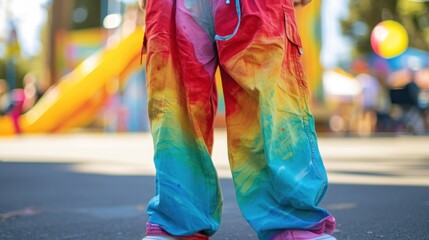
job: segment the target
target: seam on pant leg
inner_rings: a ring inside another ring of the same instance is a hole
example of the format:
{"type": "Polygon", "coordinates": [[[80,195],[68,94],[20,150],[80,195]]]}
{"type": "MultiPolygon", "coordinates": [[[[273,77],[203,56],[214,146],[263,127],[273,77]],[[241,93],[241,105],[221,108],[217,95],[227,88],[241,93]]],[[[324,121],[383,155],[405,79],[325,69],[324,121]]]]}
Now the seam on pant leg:
{"type": "MultiPolygon", "coordinates": [[[[297,47],[297,52],[293,52],[291,53],[296,54],[296,58],[293,58],[294,71],[297,75],[297,81],[300,97],[299,95],[299,100],[302,116],[303,123],[303,127],[309,143],[311,151],[311,160],[314,168],[317,175],[320,179],[325,179],[325,176],[322,171],[319,167],[317,163],[316,157],[316,144],[313,139],[310,127],[309,112],[308,97],[308,88],[304,71],[301,60],[302,51],[300,46],[301,42],[297,29],[293,26],[288,26],[288,24],[294,24],[295,19],[293,15],[292,17],[289,15],[294,14],[293,10],[292,13],[289,8],[283,5],[283,13],[285,16],[285,29],[287,37],[287,41],[291,41],[291,44],[297,47]]],[[[323,190],[327,184],[325,180],[323,180],[323,190]]]]}
{"type": "MultiPolygon", "coordinates": [[[[306,86],[300,85],[301,98],[303,110],[303,122],[306,135],[310,146],[311,152],[311,159],[315,172],[322,182],[322,186],[320,187],[316,197],[316,205],[321,201],[323,196],[326,191],[326,188],[328,184],[326,176],[325,170],[320,168],[318,161],[316,157],[316,143],[314,142],[312,130],[310,124],[315,124],[309,121],[309,113],[306,111],[310,111],[308,103],[308,90],[306,86]]],[[[297,69],[298,74],[301,81],[305,81],[305,75],[301,66],[300,59],[297,59],[296,68],[300,68],[301,70],[297,69]]],[[[322,161],[321,158],[319,161],[322,161]]]]}
{"type": "MultiPolygon", "coordinates": [[[[313,139],[311,130],[310,125],[309,114],[307,111],[309,111],[308,98],[308,91],[307,87],[302,84],[299,85],[300,93],[300,103],[301,101],[303,123],[306,135],[310,146],[311,152],[311,158],[313,165],[314,168],[316,168],[316,174],[317,174],[319,178],[324,179],[325,177],[323,173],[322,175],[322,171],[319,167],[315,155],[316,157],[316,144],[313,139]]],[[[300,79],[299,82],[305,81],[305,73],[304,75],[303,69],[299,58],[295,63],[295,67],[296,71],[298,74],[300,79]]],[[[323,189],[326,185],[326,182],[324,180],[323,187],[323,189]]]]}

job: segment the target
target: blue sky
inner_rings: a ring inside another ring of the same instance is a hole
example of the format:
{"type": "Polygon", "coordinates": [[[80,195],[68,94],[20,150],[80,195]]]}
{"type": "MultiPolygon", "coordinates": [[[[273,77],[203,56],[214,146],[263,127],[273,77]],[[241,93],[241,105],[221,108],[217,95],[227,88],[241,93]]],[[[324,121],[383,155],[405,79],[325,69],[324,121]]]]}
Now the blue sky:
{"type": "Polygon", "coordinates": [[[330,68],[335,67],[339,65],[340,61],[348,60],[350,57],[351,44],[350,40],[344,37],[341,32],[340,20],[348,16],[348,6],[349,0],[319,0],[322,1],[322,46],[321,59],[323,64],[326,68],[330,68]]]}
{"type": "Polygon", "coordinates": [[[47,12],[46,10],[51,0],[0,0],[0,57],[4,57],[6,53],[8,43],[13,41],[10,34],[12,29],[11,26],[14,26],[21,49],[21,51],[24,57],[32,57],[37,55],[41,49],[41,43],[40,38],[41,30],[47,18],[47,12]]]}

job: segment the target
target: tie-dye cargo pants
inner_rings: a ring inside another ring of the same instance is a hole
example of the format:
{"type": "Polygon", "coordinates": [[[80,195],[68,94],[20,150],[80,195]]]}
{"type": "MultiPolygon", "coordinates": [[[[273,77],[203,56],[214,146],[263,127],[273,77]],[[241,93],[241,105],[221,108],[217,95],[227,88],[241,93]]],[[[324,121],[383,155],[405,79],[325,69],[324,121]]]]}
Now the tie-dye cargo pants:
{"type": "Polygon", "coordinates": [[[335,220],[326,210],[317,206],[327,191],[327,177],[318,148],[313,119],[308,107],[308,88],[301,62],[301,41],[297,31],[292,0],[284,0],[226,0],[147,0],[146,11],[146,27],[147,71],[150,119],[155,151],[154,159],[156,168],[156,195],[149,203],[148,208],[150,233],[163,232],[178,236],[191,236],[196,234],[213,235],[220,225],[222,198],[216,171],[211,159],[213,140],[213,124],[217,106],[217,93],[214,77],[216,68],[220,67],[226,112],[229,160],[239,206],[245,218],[261,239],[270,239],[284,229],[305,229],[317,232],[333,232],[335,220]],[[215,35],[224,36],[232,35],[227,39],[215,40],[215,35]]]}

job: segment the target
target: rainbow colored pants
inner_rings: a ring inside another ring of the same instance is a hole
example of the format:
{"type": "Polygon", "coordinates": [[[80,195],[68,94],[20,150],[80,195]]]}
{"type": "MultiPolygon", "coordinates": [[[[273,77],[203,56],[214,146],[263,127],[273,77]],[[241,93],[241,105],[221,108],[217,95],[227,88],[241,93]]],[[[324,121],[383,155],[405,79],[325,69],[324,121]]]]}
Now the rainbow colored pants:
{"type": "Polygon", "coordinates": [[[313,118],[309,111],[308,100],[308,89],[301,62],[301,41],[296,27],[293,4],[291,0],[259,0],[243,1],[228,3],[224,0],[148,0],[146,8],[146,36],[149,113],[155,150],[156,182],[156,195],[148,204],[149,223],[160,227],[164,231],[177,236],[190,236],[198,233],[210,236],[216,232],[220,224],[222,201],[217,174],[211,159],[213,140],[213,124],[217,106],[217,93],[214,77],[216,68],[220,66],[226,113],[229,159],[238,202],[244,217],[257,233],[260,239],[270,239],[284,229],[306,229],[323,233],[328,224],[333,231],[334,219],[327,211],[317,206],[327,191],[327,176],[318,149],[313,118]],[[229,40],[215,40],[215,35],[224,36],[231,35],[229,40]]]}

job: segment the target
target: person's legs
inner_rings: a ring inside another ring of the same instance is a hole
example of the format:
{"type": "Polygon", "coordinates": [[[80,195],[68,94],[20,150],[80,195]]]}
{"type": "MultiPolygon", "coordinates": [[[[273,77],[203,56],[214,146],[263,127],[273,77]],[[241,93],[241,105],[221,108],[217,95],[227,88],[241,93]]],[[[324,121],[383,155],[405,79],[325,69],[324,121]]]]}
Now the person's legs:
{"type": "MultiPolygon", "coordinates": [[[[317,207],[327,190],[327,176],[318,149],[313,118],[309,111],[308,100],[308,89],[300,59],[301,45],[296,26],[292,1],[255,0],[253,1],[241,1],[242,20],[241,25],[236,35],[228,41],[217,41],[218,47],[226,107],[229,155],[239,206],[245,218],[257,232],[260,239],[287,239],[288,230],[307,230],[321,234],[325,232],[332,233],[335,226],[335,219],[324,209],[317,207]]],[[[236,24],[237,15],[235,11],[234,0],[227,6],[223,0],[219,0],[215,17],[217,34],[226,35],[232,32],[236,24]]]]}
{"type": "Polygon", "coordinates": [[[166,0],[162,1],[148,1],[146,8],[147,71],[150,122],[154,142],[155,152],[154,158],[156,170],[156,196],[150,201],[148,206],[149,222],[147,226],[147,235],[161,235],[168,234],[176,236],[188,236],[200,233],[211,236],[218,228],[220,220],[222,203],[217,175],[210,156],[213,140],[213,123],[217,102],[213,78],[217,62],[214,47],[213,38],[210,34],[210,23],[206,15],[210,16],[210,6],[200,4],[200,1],[178,0],[166,0]]]}

